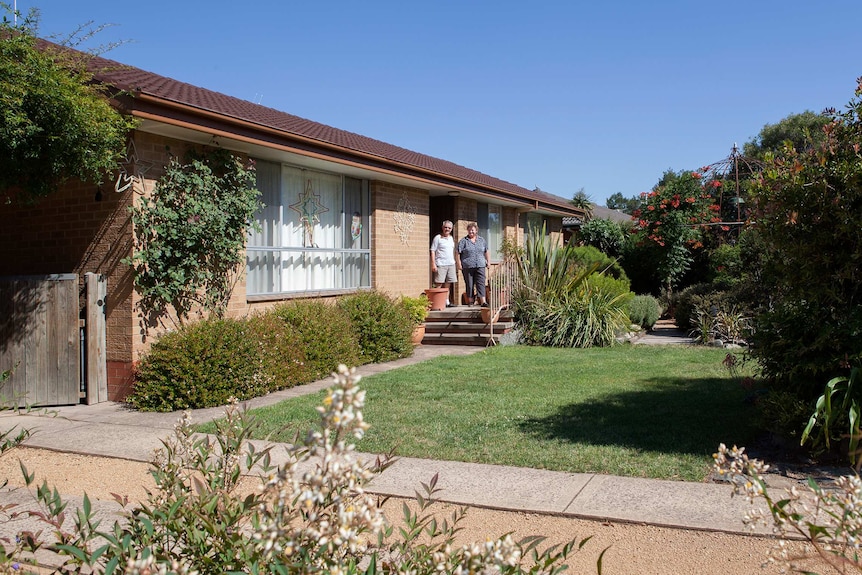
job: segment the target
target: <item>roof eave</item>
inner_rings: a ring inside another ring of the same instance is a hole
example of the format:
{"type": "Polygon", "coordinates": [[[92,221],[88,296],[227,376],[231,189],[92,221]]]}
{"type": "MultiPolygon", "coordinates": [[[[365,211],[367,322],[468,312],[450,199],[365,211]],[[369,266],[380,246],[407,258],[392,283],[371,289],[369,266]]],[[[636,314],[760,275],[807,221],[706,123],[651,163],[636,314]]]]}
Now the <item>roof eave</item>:
{"type": "Polygon", "coordinates": [[[141,92],[134,92],[131,97],[119,95],[117,99],[122,108],[136,117],[199,130],[217,136],[232,138],[265,146],[285,149],[298,154],[361,167],[380,172],[451,187],[458,190],[516,202],[531,210],[546,211],[561,215],[575,215],[582,213],[572,206],[539,200],[510,191],[474,182],[404,163],[340,146],[264,125],[141,92]]]}

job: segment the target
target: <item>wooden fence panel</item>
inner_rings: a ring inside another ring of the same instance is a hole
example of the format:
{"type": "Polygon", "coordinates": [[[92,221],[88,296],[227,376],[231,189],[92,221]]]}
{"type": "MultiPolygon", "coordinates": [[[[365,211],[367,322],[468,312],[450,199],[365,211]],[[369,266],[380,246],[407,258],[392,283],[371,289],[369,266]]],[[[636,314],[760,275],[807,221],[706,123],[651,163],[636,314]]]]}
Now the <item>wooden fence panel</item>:
{"type": "Polygon", "coordinates": [[[91,273],[86,273],[85,277],[86,289],[86,332],[85,346],[86,352],[86,401],[87,405],[108,401],[106,358],[106,310],[107,282],[104,275],[91,273]]]}
{"type": "Polygon", "coordinates": [[[75,404],[79,402],[81,360],[80,353],[78,278],[77,274],[60,274],[45,276],[23,276],[0,279],[0,371],[11,370],[9,378],[0,384],[0,397],[10,404],[37,406],[75,404]]]}

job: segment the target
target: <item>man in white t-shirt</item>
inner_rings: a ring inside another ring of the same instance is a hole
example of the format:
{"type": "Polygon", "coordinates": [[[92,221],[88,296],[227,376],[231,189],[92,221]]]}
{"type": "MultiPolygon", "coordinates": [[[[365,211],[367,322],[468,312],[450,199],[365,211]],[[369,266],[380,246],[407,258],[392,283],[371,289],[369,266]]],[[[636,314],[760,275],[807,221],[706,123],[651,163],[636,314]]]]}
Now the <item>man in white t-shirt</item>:
{"type": "MultiPolygon", "coordinates": [[[[435,287],[444,287],[448,290],[450,285],[456,281],[455,243],[452,235],[453,225],[451,221],[447,220],[442,223],[441,233],[435,236],[432,241],[430,249],[431,270],[435,287]]],[[[447,297],[447,307],[451,305],[447,297]]]]}

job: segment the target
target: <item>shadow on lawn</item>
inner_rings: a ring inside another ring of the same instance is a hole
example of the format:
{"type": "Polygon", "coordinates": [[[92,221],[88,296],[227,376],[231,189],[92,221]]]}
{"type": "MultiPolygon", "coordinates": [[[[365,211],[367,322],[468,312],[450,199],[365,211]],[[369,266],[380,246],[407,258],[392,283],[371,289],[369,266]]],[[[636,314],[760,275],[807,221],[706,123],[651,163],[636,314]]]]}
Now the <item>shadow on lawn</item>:
{"type": "Polygon", "coordinates": [[[713,453],[720,442],[744,445],[754,437],[754,428],[751,421],[755,408],[745,400],[746,392],[735,382],[713,378],[695,379],[658,378],[644,381],[646,389],[609,395],[589,402],[564,405],[551,415],[539,418],[529,418],[520,423],[521,430],[541,439],[592,445],[616,446],[649,451],[698,454],[713,453]]]}

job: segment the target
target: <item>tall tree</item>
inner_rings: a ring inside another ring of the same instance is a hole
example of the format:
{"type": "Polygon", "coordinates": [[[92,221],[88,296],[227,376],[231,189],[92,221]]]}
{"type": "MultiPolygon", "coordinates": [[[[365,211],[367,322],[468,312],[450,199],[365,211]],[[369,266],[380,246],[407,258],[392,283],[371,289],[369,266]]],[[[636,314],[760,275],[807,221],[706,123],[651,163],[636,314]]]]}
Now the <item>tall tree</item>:
{"type": "Polygon", "coordinates": [[[781,150],[787,141],[795,149],[799,151],[823,142],[824,136],[823,128],[831,120],[827,115],[819,114],[807,110],[801,113],[791,114],[774,124],[766,124],[756,137],[743,145],[743,156],[755,159],[763,159],[766,152],[777,152],[781,150]]]}
{"type": "Polygon", "coordinates": [[[713,198],[703,187],[701,172],[675,172],[668,170],[650,193],[643,193],[644,206],[633,213],[636,219],[635,230],[641,234],[641,242],[651,244],[658,255],[656,270],[668,294],[691,266],[693,259],[693,251],[703,247],[701,225],[718,222],[718,208],[713,198]]]}
{"type": "Polygon", "coordinates": [[[641,200],[639,197],[635,196],[628,198],[624,197],[621,192],[616,192],[607,198],[606,203],[606,207],[610,209],[618,210],[630,215],[641,205],[641,200]]]}
{"type": "Polygon", "coordinates": [[[7,201],[29,201],[48,195],[67,179],[75,177],[87,181],[100,181],[106,173],[116,168],[124,151],[128,132],[134,125],[131,119],[120,114],[109,102],[103,85],[96,82],[87,68],[88,59],[84,53],[49,45],[39,46],[37,40],[38,12],[34,10],[16,24],[6,16],[0,24],[0,194],[7,201]]]}
{"type": "Polygon", "coordinates": [[[592,217],[593,205],[594,205],[590,196],[586,192],[582,186],[574,195],[570,203],[574,206],[584,211],[586,219],[590,219],[592,217]]]}
{"type": "Polygon", "coordinates": [[[862,236],[862,115],[862,81],[860,77],[854,97],[844,112],[829,111],[824,129],[799,146],[787,147],[764,155],[766,166],[752,191],[755,209],[754,220],[762,243],[763,263],[761,290],[772,299],[758,320],[753,352],[767,375],[789,385],[804,397],[811,398],[818,394],[827,380],[837,375],[849,375],[849,367],[862,365],[862,236]]]}

